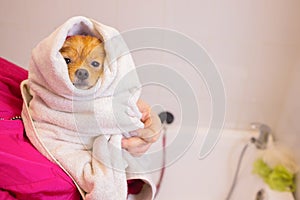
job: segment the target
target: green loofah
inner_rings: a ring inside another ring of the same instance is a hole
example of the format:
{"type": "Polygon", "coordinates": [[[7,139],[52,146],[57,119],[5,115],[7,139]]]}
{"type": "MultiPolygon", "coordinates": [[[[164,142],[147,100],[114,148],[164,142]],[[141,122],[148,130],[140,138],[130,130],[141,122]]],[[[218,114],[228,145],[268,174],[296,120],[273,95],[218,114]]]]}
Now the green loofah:
{"type": "Polygon", "coordinates": [[[273,168],[272,170],[262,159],[258,159],[254,162],[253,169],[253,173],[258,174],[264,181],[266,183],[270,186],[271,189],[283,192],[286,191],[290,192],[294,192],[296,188],[294,179],[294,175],[288,171],[285,167],[280,165],[273,168]]]}
{"type": "Polygon", "coordinates": [[[253,169],[253,173],[257,174],[262,178],[263,178],[264,181],[267,182],[269,176],[272,172],[272,170],[262,159],[258,159],[254,162],[253,169]]]}

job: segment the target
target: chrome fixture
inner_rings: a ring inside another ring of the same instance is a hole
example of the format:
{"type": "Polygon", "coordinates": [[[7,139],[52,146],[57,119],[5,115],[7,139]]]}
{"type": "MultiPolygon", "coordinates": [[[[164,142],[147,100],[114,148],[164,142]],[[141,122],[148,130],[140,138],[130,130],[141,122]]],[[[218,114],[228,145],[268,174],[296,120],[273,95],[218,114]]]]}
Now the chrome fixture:
{"type": "Polygon", "coordinates": [[[266,149],[267,147],[268,142],[270,137],[271,137],[271,129],[268,125],[260,123],[254,122],[256,123],[251,123],[251,128],[259,131],[259,135],[258,138],[253,138],[251,139],[254,144],[255,144],[258,149],[266,149]]]}

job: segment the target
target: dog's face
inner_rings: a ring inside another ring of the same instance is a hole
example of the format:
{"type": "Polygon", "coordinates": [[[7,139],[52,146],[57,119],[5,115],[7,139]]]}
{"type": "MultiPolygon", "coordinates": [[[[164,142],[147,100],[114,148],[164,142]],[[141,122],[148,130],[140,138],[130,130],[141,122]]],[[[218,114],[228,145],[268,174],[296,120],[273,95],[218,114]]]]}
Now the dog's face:
{"type": "Polygon", "coordinates": [[[63,46],[60,50],[60,52],[64,58],[68,66],[68,71],[70,79],[73,84],[76,88],[83,89],[88,89],[95,85],[98,79],[102,76],[103,72],[103,65],[105,57],[105,51],[102,42],[98,38],[90,36],[75,35],[67,38],[63,45],[63,46]]]}

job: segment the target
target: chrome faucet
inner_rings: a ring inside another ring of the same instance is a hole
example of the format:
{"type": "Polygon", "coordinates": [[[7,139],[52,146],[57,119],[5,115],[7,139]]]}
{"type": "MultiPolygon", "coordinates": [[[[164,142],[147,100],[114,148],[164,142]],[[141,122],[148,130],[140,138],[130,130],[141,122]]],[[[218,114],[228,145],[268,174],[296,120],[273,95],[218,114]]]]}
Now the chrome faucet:
{"type": "Polygon", "coordinates": [[[251,123],[251,128],[254,129],[259,130],[259,134],[258,138],[253,138],[252,141],[256,146],[259,149],[265,149],[267,148],[268,140],[269,142],[269,137],[271,137],[271,129],[268,125],[260,123],[254,122],[256,123],[251,123]]]}

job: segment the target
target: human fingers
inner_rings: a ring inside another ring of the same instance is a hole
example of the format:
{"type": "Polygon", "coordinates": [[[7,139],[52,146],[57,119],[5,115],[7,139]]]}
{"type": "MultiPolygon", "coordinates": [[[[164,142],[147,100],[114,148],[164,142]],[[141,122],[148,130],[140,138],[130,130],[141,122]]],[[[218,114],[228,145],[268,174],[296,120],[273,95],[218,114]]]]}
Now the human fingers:
{"type": "Polygon", "coordinates": [[[142,155],[150,148],[151,144],[138,137],[133,137],[129,138],[126,138],[122,139],[122,148],[126,150],[132,155],[136,157],[138,157],[142,155]]]}

